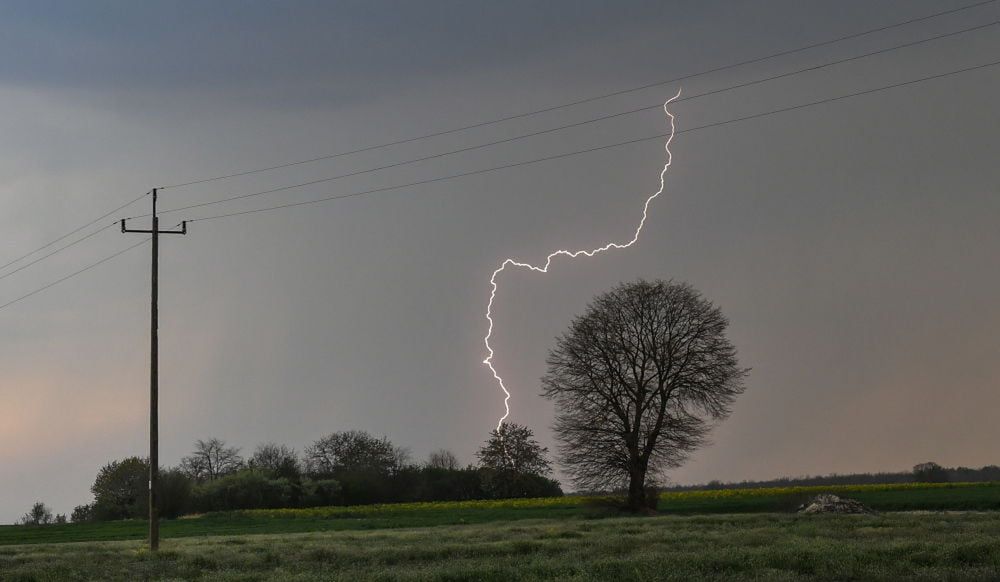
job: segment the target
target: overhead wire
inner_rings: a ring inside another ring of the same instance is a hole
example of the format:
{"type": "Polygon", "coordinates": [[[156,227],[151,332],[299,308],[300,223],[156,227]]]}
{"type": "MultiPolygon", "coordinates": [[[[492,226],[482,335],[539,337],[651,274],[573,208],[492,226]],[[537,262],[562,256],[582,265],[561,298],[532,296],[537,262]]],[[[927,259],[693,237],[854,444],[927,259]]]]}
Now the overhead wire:
{"type": "MultiPolygon", "coordinates": [[[[656,103],[581,121],[488,142],[374,167],[279,187],[163,210],[160,214],[168,214],[276,193],[318,184],[376,172],[503,144],[637,113],[661,108],[663,103],[656,103]]],[[[980,30],[1000,24],[1000,19],[990,22],[857,55],[723,87],[678,99],[675,103],[693,100],[814,71],[943,39],[980,30]]],[[[149,214],[139,214],[129,219],[151,216],[149,214]]]]}
{"type": "MultiPolygon", "coordinates": [[[[168,186],[165,188],[175,188],[313,162],[457,132],[556,110],[712,73],[731,69],[900,27],[952,14],[994,3],[998,0],[984,0],[977,2],[879,27],[722,66],[674,78],[577,100],[541,109],[396,141],[304,160],[168,186]]],[[[199,205],[193,205],[164,211],[172,212],[262,195],[389,168],[501,144],[626,115],[658,107],[657,104],[514,137],[397,163],[294,185],[232,197],[199,205]]],[[[970,28],[816,66],[685,98],[685,100],[739,88],[882,53],[990,26],[997,23],[991,23],[970,28]]],[[[63,235],[0,266],[1,271],[64,240],[140,200],[150,194],[147,192],[68,232],[63,235]]],[[[75,243],[4,275],[0,275],[1,279],[54,255],[76,244],[75,243]]],[[[146,214],[135,217],[150,216],[146,214]]]]}
{"type": "Polygon", "coordinates": [[[119,251],[68,275],[47,284],[4,304],[0,305],[0,310],[2,310],[52,287],[64,282],[92,269],[134,249],[150,241],[150,237],[143,240],[119,251]]]}
{"type": "Polygon", "coordinates": [[[532,116],[639,91],[762,62],[772,59],[830,45],[976,8],[994,3],[999,0],[983,0],[973,3],[919,17],[912,18],[891,24],[841,36],[831,39],[773,53],[663,80],[656,81],[645,84],[529,111],[406,138],[321,156],[205,178],[163,186],[163,189],[179,188],[212,182],[306,164],[446,135],[532,116]]]}
{"type": "MultiPolygon", "coordinates": [[[[193,218],[187,222],[205,221],[272,211],[389,191],[523,166],[604,150],[666,137],[669,133],[661,133],[655,135],[539,158],[424,180],[398,185],[296,202],[261,208],[193,218]]],[[[675,135],[708,129],[798,110],[860,96],[876,93],[1000,65],[999,60],[991,62],[874,88],[866,90],[781,108],[759,113],[716,122],[676,131],[675,135]]]]}
{"type": "Polygon", "coordinates": [[[103,232],[115,224],[110,224],[92,232],[74,241],[38,258],[0,276],[0,280],[5,279],[19,272],[66,250],[91,238],[103,232]]]}
{"type": "MultiPolygon", "coordinates": [[[[146,237],[138,242],[124,248],[110,255],[104,257],[76,271],[33,290],[3,304],[0,304],[0,310],[5,309],[52,287],[60,284],[95,268],[151,241],[153,237],[146,237]]],[[[181,225],[181,223],[177,223],[173,228],[181,225]]]]}
{"type": "MultiPolygon", "coordinates": [[[[434,133],[320,157],[169,186],[165,188],[175,188],[307,163],[414,141],[525,117],[624,94],[795,53],[990,4],[998,0],[985,0],[979,2],[869,30],[667,80],[604,94],[550,107],[434,133]]],[[[205,221],[313,204],[393,190],[554,160],[661,138],[668,134],[659,134],[641,138],[550,156],[398,185],[255,209],[194,218],[190,221],[205,221]]],[[[661,106],[657,104],[505,139],[325,179],[168,210],[163,213],[180,211],[255,196],[436,158],[526,138],[638,112],[661,106]]],[[[876,88],[681,130],[676,133],[687,133],[796,110],[994,66],[1000,65],[998,61],[876,88]]],[[[996,21],[843,59],[710,91],[685,98],[687,100],[757,84],[798,74],[996,25],[996,21]]],[[[1,266],[1,271],[32,255],[54,245],[146,197],[148,192],[109,211],[97,218],[1,266]]],[[[3,309],[108,261],[144,243],[147,239],[0,306],[3,309]]],[[[0,276],[1,280],[95,236],[109,227],[104,227],[14,270],[0,276]]]]}
{"type": "MultiPolygon", "coordinates": [[[[666,137],[668,134],[664,133],[577,151],[458,174],[394,186],[269,207],[189,219],[188,222],[207,221],[250,214],[259,213],[359,196],[452,179],[578,155],[666,137]]],[[[838,96],[717,122],[675,132],[675,134],[688,133],[774,115],[907,86],[1000,65],[1000,60],[973,66],[838,96]]],[[[1,310],[92,269],[125,253],[149,241],[147,238],[55,281],[49,283],[0,306],[1,310]]]]}
{"type": "Polygon", "coordinates": [[[113,214],[122,210],[149,195],[151,193],[147,192],[146,193],[123,204],[105,213],[99,217],[86,223],[79,227],[51,241],[0,266],[1,271],[34,254],[52,246],[81,231],[109,217],[113,214]]]}

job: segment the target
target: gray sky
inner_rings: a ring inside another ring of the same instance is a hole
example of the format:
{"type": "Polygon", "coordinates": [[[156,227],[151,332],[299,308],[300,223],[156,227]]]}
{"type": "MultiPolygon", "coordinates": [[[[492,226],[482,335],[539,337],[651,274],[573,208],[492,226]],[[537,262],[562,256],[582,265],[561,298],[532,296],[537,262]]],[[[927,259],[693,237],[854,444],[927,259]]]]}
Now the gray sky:
{"type": "MultiPolygon", "coordinates": [[[[725,310],[743,365],[754,368],[745,394],[709,446],[671,476],[681,482],[903,469],[922,461],[975,466],[998,462],[1000,361],[998,151],[1000,76],[993,68],[776,116],[677,136],[665,188],[636,247],[590,259],[556,262],[550,274],[506,273],[495,305],[497,364],[513,392],[513,420],[527,424],[551,447],[551,406],[538,395],[546,351],[591,297],[622,280],[640,277],[687,280],[725,310]]],[[[958,6],[954,1],[690,1],[660,2],[219,2],[215,3],[7,2],[0,12],[0,226],[4,235],[0,265],[157,186],[342,151],[509,115],[706,69],[958,6]]],[[[586,248],[630,237],[663,162],[662,142],[652,141],[551,162],[324,204],[193,224],[189,236],[164,239],[161,264],[161,460],[174,465],[197,438],[218,436],[247,450],[268,439],[301,448],[330,431],[358,428],[386,435],[421,458],[434,448],[451,448],[467,463],[502,411],[502,396],[482,363],[489,274],[508,255],[535,262],[556,248],[586,248]]],[[[90,499],[88,487],[106,461],[147,451],[148,248],[143,247],[0,312],[0,522],[11,522],[38,499],[65,513],[90,499]]],[[[1000,35],[992,28],[675,106],[678,130],[1000,59],[1000,35]]],[[[665,132],[665,116],[654,111],[405,167],[173,215],[176,220],[389,186],[665,132]]],[[[497,126],[269,173],[164,191],[161,207],[169,208],[310,180],[498,139],[665,100],[678,86],[668,85],[497,126]]],[[[995,20],[1000,8],[993,4],[877,35],[686,81],[688,95],[995,20]]],[[[0,305],[138,240],[112,229],[0,282],[0,305]]],[[[120,214],[146,213],[138,203],[120,214]]]]}

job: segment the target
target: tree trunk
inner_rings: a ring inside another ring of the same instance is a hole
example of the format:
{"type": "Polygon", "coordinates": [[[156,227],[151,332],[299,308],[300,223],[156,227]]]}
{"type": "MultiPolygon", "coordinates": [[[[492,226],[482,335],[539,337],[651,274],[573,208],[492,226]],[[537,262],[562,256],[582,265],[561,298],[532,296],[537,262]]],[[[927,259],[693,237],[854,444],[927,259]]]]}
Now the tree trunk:
{"type": "Polygon", "coordinates": [[[644,471],[634,466],[630,472],[630,478],[628,498],[627,503],[628,509],[634,512],[644,512],[647,508],[647,503],[644,484],[645,476],[644,471]]]}

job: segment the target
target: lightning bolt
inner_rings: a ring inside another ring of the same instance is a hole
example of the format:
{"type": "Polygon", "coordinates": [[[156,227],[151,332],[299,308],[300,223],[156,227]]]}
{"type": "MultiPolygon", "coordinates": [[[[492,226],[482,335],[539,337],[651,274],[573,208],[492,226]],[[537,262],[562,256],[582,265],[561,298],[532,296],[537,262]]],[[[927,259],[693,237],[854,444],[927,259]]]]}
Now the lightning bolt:
{"type": "Polygon", "coordinates": [[[671,143],[675,133],[675,117],[669,110],[669,104],[681,96],[680,88],[677,93],[663,104],[663,109],[670,122],[670,133],[664,147],[667,155],[666,161],[660,173],[660,188],[645,200],[642,216],[631,240],[625,243],[610,242],[598,248],[572,251],[562,249],[552,252],[547,257],[544,266],[537,266],[510,258],[505,259],[493,273],[490,280],[491,292],[485,315],[488,325],[488,330],[484,338],[484,342],[488,355],[483,362],[489,369],[505,396],[504,401],[505,412],[497,424],[497,431],[502,441],[501,427],[510,415],[510,400],[512,396],[493,363],[495,352],[490,343],[494,328],[493,306],[498,290],[497,277],[509,267],[521,268],[541,273],[548,273],[554,257],[563,256],[574,258],[582,255],[588,257],[613,249],[623,249],[633,246],[637,241],[646,222],[649,207],[653,200],[663,193],[665,186],[665,176],[672,162],[671,143]]]}

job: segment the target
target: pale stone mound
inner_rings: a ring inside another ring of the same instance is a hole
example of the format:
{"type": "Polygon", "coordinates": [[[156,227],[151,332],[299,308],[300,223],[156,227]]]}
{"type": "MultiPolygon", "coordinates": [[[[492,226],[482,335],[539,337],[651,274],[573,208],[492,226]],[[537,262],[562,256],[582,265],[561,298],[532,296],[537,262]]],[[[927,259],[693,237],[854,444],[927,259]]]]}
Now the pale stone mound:
{"type": "Polygon", "coordinates": [[[799,507],[798,513],[805,514],[830,513],[845,514],[875,514],[876,512],[857,501],[849,499],[843,499],[835,495],[829,494],[821,494],[799,507]]]}

